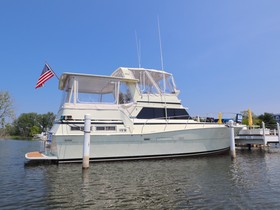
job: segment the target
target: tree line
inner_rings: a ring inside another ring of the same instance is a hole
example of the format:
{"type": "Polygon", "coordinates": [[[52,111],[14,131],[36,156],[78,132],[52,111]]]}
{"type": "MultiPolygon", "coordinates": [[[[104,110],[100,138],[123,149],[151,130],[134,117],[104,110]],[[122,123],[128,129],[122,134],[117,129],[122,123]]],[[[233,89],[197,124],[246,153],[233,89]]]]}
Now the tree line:
{"type": "Polygon", "coordinates": [[[25,113],[21,114],[18,118],[14,120],[12,124],[8,124],[5,128],[5,132],[10,136],[17,136],[26,137],[24,138],[32,137],[36,134],[40,134],[41,132],[45,132],[49,130],[52,127],[55,117],[54,113],[50,112],[49,112],[45,114],[39,114],[32,112],[30,113],[25,113]]]}
{"type": "MultiPolygon", "coordinates": [[[[263,122],[265,123],[265,127],[271,129],[276,129],[276,125],[277,121],[274,118],[273,114],[265,112],[266,113],[259,115],[255,115],[252,111],[252,115],[253,125],[261,127],[263,122]]],[[[241,112],[241,113],[243,117],[242,122],[242,124],[248,125],[249,124],[248,115],[248,110],[244,111],[241,112]]]]}
{"type": "Polygon", "coordinates": [[[0,128],[0,137],[7,136],[18,136],[26,138],[32,137],[36,134],[40,134],[42,132],[46,132],[52,127],[55,117],[54,113],[50,112],[43,114],[38,114],[33,112],[29,113],[25,113],[21,114],[17,119],[15,116],[13,106],[13,102],[8,92],[6,91],[0,91],[0,123],[1,121],[0,128]]]}

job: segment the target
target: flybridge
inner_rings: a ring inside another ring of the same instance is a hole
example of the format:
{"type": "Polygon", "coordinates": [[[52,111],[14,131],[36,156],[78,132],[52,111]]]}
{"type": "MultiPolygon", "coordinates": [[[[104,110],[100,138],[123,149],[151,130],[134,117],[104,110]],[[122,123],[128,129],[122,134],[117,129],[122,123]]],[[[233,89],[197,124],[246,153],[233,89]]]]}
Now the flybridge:
{"type": "Polygon", "coordinates": [[[134,102],[145,95],[149,95],[150,98],[155,96],[161,101],[158,97],[164,95],[174,95],[178,102],[177,96],[179,92],[176,88],[172,74],[162,71],[139,68],[119,68],[110,76],[91,75],[87,74],[69,73],[64,73],[60,78],[59,89],[64,90],[65,94],[64,101],[66,103],[103,103],[124,104],[134,102]]]}
{"type": "Polygon", "coordinates": [[[127,78],[136,79],[139,81],[138,84],[139,91],[143,94],[145,93],[158,94],[170,94],[179,93],[179,92],[176,88],[174,80],[172,74],[168,73],[168,72],[150,69],[138,68],[118,68],[112,75],[114,76],[127,78]]]}

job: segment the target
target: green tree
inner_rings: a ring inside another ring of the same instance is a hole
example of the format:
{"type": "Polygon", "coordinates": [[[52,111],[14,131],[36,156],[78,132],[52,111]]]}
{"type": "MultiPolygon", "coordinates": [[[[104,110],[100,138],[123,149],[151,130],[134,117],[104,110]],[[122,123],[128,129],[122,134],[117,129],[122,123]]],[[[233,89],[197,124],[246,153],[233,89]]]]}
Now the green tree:
{"type": "MultiPolygon", "coordinates": [[[[248,110],[244,110],[246,111],[241,111],[242,117],[243,115],[242,124],[248,125],[248,110]]],[[[255,115],[252,111],[252,117],[253,123],[254,125],[258,125],[262,123],[261,122],[258,117],[259,116],[255,115]]]]}
{"type": "Polygon", "coordinates": [[[6,134],[5,127],[7,123],[8,120],[14,119],[14,115],[13,104],[12,100],[8,92],[6,91],[0,91],[0,136],[6,134]]]}
{"type": "Polygon", "coordinates": [[[258,117],[260,121],[259,124],[260,126],[262,121],[265,123],[265,127],[272,129],[275,129],[276,127],[276,123],[277,123],[275,119],[273,118],[273,114],[267,113],[265,113],[263,114],[258,117]]]}
{"type": "Polygon", "coordinates": [[[54,113],[50,112],[46,113],[48,114],[42,114],[38,116],[38,120],[41,128],[41,131],[48,131],[52,126],[55,119],[55,117],[54,113]]]}
{"type": "Polygon", "coordinates": [[[33,136],[32,137],[36,134],[40,133],[40,128],[37,126],[35,125],[31,127],[29,136],[33,136]]]}
{"type": "Polygon", "coordinates": [[[22,113],[14,123],[15,128],[16,132],[16,134],[25,137],[31,137],[31,128],[34,126],[38,126],[36,127],[40,128],[40,125],[38,119],[38,115],[35,113],[22,113]]]}
{"type": "Polygon", "coordinates": [[[54,113],[50,112],[46,114],[39,114],[35,113],[31,112],[33,113],[25,113],[21,114],[14,122],[13,125],[14,129],[9,129],[14,133],[10,133],[10,135],[18,135],[26,138],[29,137],[33,137],[34,134],[38,134],[44,131],[48,130],[52,127],[55,116],[54,113]]]}
{"type": "Polygon", "coordinates": [[[16,133],[15,126],[12,124],[6,124],[5,127],[4,131],[5,130],[4,136],[8,136],[11,135],[9,136],[16,135],[16,133]]]}

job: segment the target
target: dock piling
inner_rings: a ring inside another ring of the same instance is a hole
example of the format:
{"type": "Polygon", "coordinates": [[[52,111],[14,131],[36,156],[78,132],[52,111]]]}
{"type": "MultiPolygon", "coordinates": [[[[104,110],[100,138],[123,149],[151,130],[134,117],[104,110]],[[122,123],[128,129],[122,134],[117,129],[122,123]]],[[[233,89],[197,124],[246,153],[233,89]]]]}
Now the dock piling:
{"type": "Polygon", "coordinates": [[[267,145],[265,133],[265,124],[262,120],[262,125],[263,137],[263,141],[264,143],[262,144],[267,145]]]}
{"type": "Polygon", "coordinates": [[[230,133],[230,148],[231,158],[234,159],[236,158],[235,143],[234,129],[233,124],[233,120],[229,120],[228,125],[229,125],[230,133]]]}
{"type": "Polygon", "coordinates": [[[83,169],[85,169],[89,168],[89,164],[90,148],[90,136],[91,128],[90,130],[91,124],[91,116],[88,114],[87,113],[84,117],[84,135],[83,152],[83,169]]]}
{"type": "Polygon", "coordinates": [[[280,132],[279,127],[279,123],[277,121],[277,126],[278,138],[278,142],[280,145],[280,133],[279,130],[280,132]]]}

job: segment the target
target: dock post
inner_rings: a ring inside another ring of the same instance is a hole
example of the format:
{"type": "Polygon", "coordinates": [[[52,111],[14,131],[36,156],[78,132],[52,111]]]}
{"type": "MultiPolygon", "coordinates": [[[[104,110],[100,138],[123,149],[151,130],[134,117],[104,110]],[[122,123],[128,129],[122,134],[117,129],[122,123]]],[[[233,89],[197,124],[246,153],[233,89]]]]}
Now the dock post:
{"type": "Polygon", "coordinates": [[[230,135],[230,148],[231,158],[234,159],[236,158],[235,143],[234,129],[233,124],[233,120],[229,120],[228,125],[229,123],[230,135]]]}
{"type": "Polygon", "coordinates": [[[280,142],[280,134],[279,123],[277,121],[277,125],[278,139],[279,144],[280,142]]]}
{"type": "Polygon", "coordinates": [[[265,124],[262,120],[262,124],[263,136],[263,140],[265,146],[266,144],[265,131],[265,124]]]}
{"type": "Polygon", "coordinates": [[[85,169],[89,168],[89,164],[90,150],[90,143],[91,121],[91,116],[88,114],[87,113],[84,117],[84,134],[83,151],[83,169],[85,169]]]}

